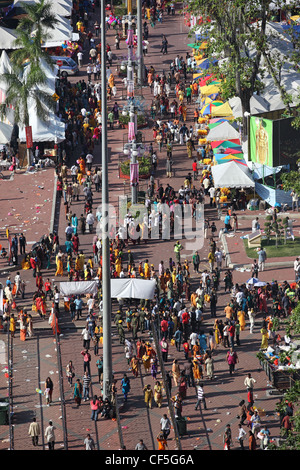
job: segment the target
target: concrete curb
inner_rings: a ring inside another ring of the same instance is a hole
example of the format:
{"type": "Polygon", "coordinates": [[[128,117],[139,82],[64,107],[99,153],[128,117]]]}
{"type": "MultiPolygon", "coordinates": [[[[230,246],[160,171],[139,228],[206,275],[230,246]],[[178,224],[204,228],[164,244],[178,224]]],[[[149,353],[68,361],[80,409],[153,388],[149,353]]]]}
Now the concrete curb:
{"type": "Polygon", "coordinates": [[[50,225],[49,229],[49,233],[53,233],[54,227],[56,210],[57,196],[57,184],[58,176],[56,172],[55,171],[54,180],[53,197],[51,214],[50,225]]]}
{"type": "MultiPolygon", "coordinates": [[[[251,269],[252,263],[244,264],[232,263],[227,243],[226,236],[223,232],[219,236],[219,237],[222,243],[225,255],[226,261],[226,266],[227,266],[231,269],[242,268],[247,269],[251,269]]],[[[267,268],[282,267],[293,267],[294,263],[294,261],[277,261],[279,262],[275,262],[265,263],[265,267],[267,268]]]]}

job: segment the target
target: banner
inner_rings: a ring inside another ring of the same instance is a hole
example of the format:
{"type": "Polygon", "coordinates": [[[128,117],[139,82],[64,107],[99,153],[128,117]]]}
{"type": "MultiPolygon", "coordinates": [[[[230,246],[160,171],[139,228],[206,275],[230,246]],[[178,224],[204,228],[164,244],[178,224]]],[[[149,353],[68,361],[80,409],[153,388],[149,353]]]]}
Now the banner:
{"type": "Polygon", "coordinates": [[[67,296],[65,297],[71,296],[92,294],[93,295],[97,294],[98,288],[98,282],[96,281],[74,281],[70,282],[61,282],[60,285],[60,295],[63,296],[67,296]]]}
{"type": "Polygon", "coordinates": [[[250,157],[251,161],[273,167],[273,121],[267,119],[256,117],[250,117],[250,157]]]}
{"type": "Polygon", "coordinates": [[[131,163],[130,166],[130,182],[131,186],[137,186],[139,182],[139,163],[131,163]]]}
{"type": "Polygon", "coordinates": [[[153,299],[154,297],[156,282],[155,280],[135,279],[129,278],[124,279],[111,279],[111,298],[125,298],[148,299],[153,299]]]}
{"type": "MultiPolygon", "coordinates": [[[[156,284],[155,280],[124,278],[126,279],[111,279],[111,298],[125,298],[148,299],[153,299],[155,291],[156,284]]],[[[98,281],[82,281],[60,282],[60,295],[68,297],[74,295],[74,296],[91,294],[94,295],[98,293],[98,281]]]]}
{"type": "Polygon", "coordinates": [[[33,146],[32,131],[32,127],[30,126],[26,126],[25,129],[26,141],[27,149],[31,149],[33,146]]]}

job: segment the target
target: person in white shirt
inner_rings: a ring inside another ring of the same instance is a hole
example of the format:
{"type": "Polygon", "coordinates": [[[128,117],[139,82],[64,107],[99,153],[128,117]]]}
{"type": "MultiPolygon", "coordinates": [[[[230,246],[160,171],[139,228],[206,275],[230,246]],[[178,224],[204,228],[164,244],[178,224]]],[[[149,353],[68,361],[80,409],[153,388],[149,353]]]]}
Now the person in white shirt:
{"type": "Polygon", "coordinates": [[[221,269],[222,267],[222,254],[220,250],[218,248],[215,253],[215,258],[218,269],[221,269]]]}
{"type": "Polygon", "coordinates": [[[196,332],[192,332],[190,336],[190,342],[191,346],[193,346],[197,343],[198,335],[196,332]]]}
{"type": "Polygon", "coordinates": [[[57,429],[53,426],[52,421],[49,421],[49,424],[45,430],[45,435],[48,445],[49,450],[54,450],[55,440],[55,435],[54,430],[57,429]]]}
{"type": "Polygon", "coordinates": [[[253,308],[251,309],[249,309],[247,313],[248,313],[248,315],[250,323],[250,334],[253,334],[253,332],[255,321],[255,313],[253,308]]]}
{"type": "Polygon", "coordinates": [[[240,444],[241,449],[244,450],[244,442],[243,442],[247,434],[245,430],[243,429],[241,424],[238,425],[239,429],[238,440],[240,444]]]}
{"type": "Polygon", "coordinates": [[[257,218],[253,220],[252,223],[252,233],[253,233],[258,230],[260,229],[260,225],[258,221],[258,217],[255,217],[257,218]]]}
{"type": "Polygon", "coordinates": [[[86,218],[86,222],[88,225],[89,229],[89,233],[92,233],[93,231],[93,225],[95,221],[94,215],[90,212],[89,212],[86,218]]]}
{"type": "MultiPolygon", "coordinates": [[[[213,186],[209,188],[208,191],[210,198],[210,207],[212,207],[213,205],[213,200],[215,196],[215,189],[213,186]]],[[[214,201],[214,207],[216,205],[214,201]]]]}
{"type": "Polygon", "coordinates": [[[88,171],[91,171],[93,159],[93,155],[89,153],[86,155],[86,159],[87,167],[88,171]]]}
{"type": "Polygon", "coordinates": [[[251,373],[248,373],[244,381],[244,385],[245,385],[248,391],[251,390],[253,390],[254,386],[254,385],[256,382],[256,381],[251,375],[251,373]]]}
{"type": "Polygon", "coordinates": [[[78,62],[78,66],[80,67],[82,66],[83,54],[80,50],[77,55],[78,62]]]}

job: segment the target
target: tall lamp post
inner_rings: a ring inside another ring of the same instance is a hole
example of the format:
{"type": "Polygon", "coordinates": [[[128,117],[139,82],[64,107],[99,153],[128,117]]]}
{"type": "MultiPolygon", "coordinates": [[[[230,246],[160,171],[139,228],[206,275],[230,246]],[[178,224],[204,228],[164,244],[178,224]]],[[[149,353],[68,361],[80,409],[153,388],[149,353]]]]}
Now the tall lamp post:
{"type": "Polygon", "coordinates": [[[108,179],[107,144],[107,95],[106,84],[107,80],[106,75],[106,30],[105,0],[101,0],[101,102],[102,124],[102,144],[101,148],[102,170],[102,219],[105,223],[105,226],[102,226],[102,289],[103,311],[103,398],[111,399],[112,370],[112,357],[111,334],[111,292],[110,257],[109,234],[108,220],[109,212],[108,179]]]}
{"type": "Polygon", "coordinates": [[[145,79],[144,66],[143,47],[143,43],[142,22],[142,0],[137,0],[137,41],[138,63],[138,85],[143,87],[145,79]]]}

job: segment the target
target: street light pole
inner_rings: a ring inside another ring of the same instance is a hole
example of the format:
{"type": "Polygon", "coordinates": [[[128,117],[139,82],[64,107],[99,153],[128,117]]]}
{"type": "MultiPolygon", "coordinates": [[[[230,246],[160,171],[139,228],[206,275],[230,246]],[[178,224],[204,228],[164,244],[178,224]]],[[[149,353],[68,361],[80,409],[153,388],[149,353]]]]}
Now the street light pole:
{"type": "Polygon", "coordinates": [[[137,42],[138,64],[138,85],[143,87],[145,78],[144,75],[144,66],[143,49],[142,16],[142,0],[137,0],[137,42]]]}
{"type": "Polygon", "coordinates": [[[106,84],[107,80],[106,75],[106,27],[105,0],[101,0],[101,103],[102,125],[102,143],[101,147],[102,171],[102,219],[106,225],[102,227],[102,289],[103,311],[103,398],[111,399],[112,369],[112,358],[111,335],[111,291],[110,260],[109,229],[108,225],[109,211],[108,178],[108,169],[107,156],[108,152],[107,143],[107,95],[106,84]]]}

